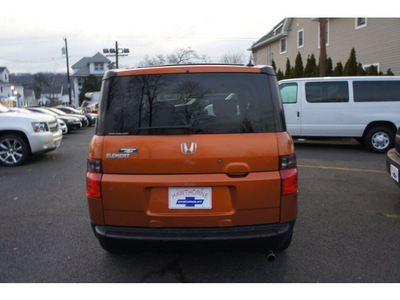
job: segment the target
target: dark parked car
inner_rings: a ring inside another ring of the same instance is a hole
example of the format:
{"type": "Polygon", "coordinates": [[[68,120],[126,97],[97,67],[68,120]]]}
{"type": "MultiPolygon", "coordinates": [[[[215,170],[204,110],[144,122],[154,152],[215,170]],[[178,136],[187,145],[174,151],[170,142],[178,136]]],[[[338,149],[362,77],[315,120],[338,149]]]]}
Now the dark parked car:
{"type": "Polygon", "coordinates": [[[89,120],[83,115],[72,114],[66,113],[65,112],[58,109],[59,108],[51,107],[47,108],[47,109],[57,114],[57,115],[64,116],[69,116],[78,118],[81,122],[83,127],[89,126],[89,120]]]}
{"type": "Polygon", "coordinates": [[[388,151],[386,161],[387,171],[396,184],[400,187],[399,177],[400,161],[400,128],[399,128],[396,134],[395,141],[395,148],[392,149],[388,151]]]}
{"type": "Polygon", "coordinates": [[[47,114],[55,116],[59,119],[61,119],[66,124],[68,129],[68,133],[74,130],[76,130],[82,128],[82,124],[78,118],[69,116],[64,116],[58,115],[55,113],[45,108],[39,107],[27,107],[26,109],[31,110],[29,111],[47,114]]]}
{"type": "Polygon", "coordinates": [[[74,114],[82,116],[84,116],[88,119],[89,123],[88,127],[89,126],[91,126],[95,124],[97,118],[97,114],[89,113],[82,113],[76,109],[71,107],[65,106],[57,106],[56,108],[68,114],[74,114]]]}

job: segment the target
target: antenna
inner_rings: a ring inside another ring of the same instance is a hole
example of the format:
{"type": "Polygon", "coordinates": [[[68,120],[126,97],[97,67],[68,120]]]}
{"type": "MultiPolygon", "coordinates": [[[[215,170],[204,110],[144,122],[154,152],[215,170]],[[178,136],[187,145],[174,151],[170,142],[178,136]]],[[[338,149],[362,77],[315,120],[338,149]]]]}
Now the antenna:
{"type": "Polygon", "coordinates": [[[252,62],[252,61],[253,56],[251,52],[249,59],[249,63],[245,66],[251,67],[254,66],[252,62]]]}

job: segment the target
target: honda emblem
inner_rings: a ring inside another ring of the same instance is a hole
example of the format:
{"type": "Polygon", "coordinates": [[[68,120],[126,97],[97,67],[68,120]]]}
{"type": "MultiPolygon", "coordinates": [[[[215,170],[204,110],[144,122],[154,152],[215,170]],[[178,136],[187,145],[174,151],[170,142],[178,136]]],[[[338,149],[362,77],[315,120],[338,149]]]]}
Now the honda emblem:
{"type": "Polygon", "coordinates": [[[188,155],[192,155],[196,153],[197,149],[197,144],[193,142],[186,142],[181,144],[181,149],[182,153],[188,155]]]}

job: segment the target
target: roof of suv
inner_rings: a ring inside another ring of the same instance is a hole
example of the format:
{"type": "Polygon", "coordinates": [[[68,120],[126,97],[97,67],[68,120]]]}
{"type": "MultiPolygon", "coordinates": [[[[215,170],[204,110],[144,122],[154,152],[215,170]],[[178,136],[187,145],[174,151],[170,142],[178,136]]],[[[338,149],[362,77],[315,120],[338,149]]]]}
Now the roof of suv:
{"type": "Polygon", "coordinates": [[[148,67],[126,70],[110,70],[105,73],[104,79],[117,76],[143,75],[144,74],[165,74],[188,73],[254,73],[265,73],[271,75],[276,75],[272,67],[263,65],[255,66],[234,65],[216,64],[191,64],[189,65],[174,65],[156,66],[148,67]]]}

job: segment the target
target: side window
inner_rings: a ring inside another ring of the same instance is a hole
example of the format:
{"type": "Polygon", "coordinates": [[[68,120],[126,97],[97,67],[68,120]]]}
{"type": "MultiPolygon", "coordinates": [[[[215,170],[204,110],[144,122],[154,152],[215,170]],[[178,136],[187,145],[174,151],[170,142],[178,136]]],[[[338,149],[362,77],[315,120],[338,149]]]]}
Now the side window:
{"type": "Polygon", "coordinates": [[[287,38],[282,38],[280,41],[280,54],[286,53],[287,51],[287,38]]]}
{"type": "Polygon", "coordinates": [[[396,101],[400,101],[400,81],[353,81],[354,97],[354,102],[375,102],[396,101]]]}
{"type": "Polygon", "coordinates": [[[284,103],[297,103],[297,87],[298,89],[297,83],[292,83],[288,84],[284,84],[280,85],[280,91],[283,104],[284,103]]]}
{"type": "Polygon", "coordinates": [[[304,29],[302,29],[298,31],[297,44],[297,48],[301,48],[304,47],[304,29]]]}
{"type": "Polygon", "coordinates": [[[314,103],[326,103],[345,102],[349,102],[348,82],[343,82],[335,81],[333,82],[314,82],[306,83],[306,98],[307,102],[314,103]]]}

